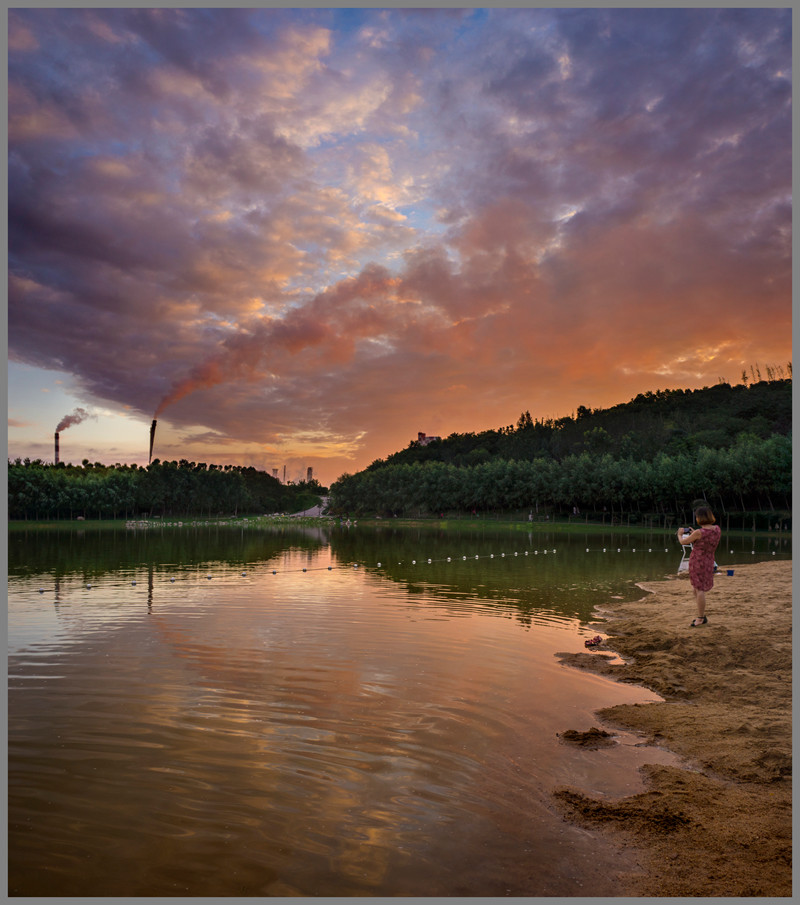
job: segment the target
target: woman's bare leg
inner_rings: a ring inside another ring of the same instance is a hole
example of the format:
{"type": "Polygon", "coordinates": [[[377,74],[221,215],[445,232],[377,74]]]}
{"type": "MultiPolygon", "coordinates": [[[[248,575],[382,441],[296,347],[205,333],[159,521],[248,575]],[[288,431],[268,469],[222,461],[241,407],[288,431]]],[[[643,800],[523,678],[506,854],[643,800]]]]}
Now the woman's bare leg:
{"type": "Polygon", "coordinates": [[[698,617],[695,621],[699,623],[705,615],[705,604],[706,606],[705,592],[694,588],[694,592],[696,601],[698,617]]]}

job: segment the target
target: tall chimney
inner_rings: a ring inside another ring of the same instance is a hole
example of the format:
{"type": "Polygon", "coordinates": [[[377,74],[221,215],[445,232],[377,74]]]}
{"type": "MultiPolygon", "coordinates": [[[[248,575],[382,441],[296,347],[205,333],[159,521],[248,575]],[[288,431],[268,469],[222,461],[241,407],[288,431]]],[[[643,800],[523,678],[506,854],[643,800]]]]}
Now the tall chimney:
{"type": "Polygon", "coordinates": [[[157,420],[153,419],[151,426],[150,433],[149,459],[149,464],[152,459],[155,432],[156,430],[157,420]]]}
{"type": "Polygon", "coordinates": [[[313,478],[313,469],[310,465],[307,469],[307,477],[306,479],[307,483],[311,483],[313,478]]]}
{"type": "Polygon", "coordinates": [[[286,479],[286,465],[284,465],[283,468],[283,482],[285,485],[286,479]]]}
{"type": "Polygon", "coordinates": [[[55,455],[54,464],[57,465],[59,464],[59,433],[60,432],[56,431],[54,436],[55,446],[55,455]]]}

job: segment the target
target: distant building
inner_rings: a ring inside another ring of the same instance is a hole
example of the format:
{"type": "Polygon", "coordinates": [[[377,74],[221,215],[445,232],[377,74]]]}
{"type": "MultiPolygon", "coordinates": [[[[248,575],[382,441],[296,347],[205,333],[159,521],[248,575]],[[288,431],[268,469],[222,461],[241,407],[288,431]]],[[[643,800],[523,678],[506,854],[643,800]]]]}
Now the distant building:
{"type": "Polygon", "coordinates": [[[441,440],[441,436],[431,436],[427,435],[423,432],[418,432],[418,442],[420,446],[427,446],[432,442],[441,440]]]}

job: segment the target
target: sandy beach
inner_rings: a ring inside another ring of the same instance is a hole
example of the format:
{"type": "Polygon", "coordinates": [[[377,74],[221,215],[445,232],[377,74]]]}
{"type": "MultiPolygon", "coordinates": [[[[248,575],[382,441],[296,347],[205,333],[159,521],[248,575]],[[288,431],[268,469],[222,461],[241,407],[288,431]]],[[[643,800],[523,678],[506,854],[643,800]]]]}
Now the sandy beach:
{"type": "Polygon", "coordinates": [[[639,868],[620,877],[628,896],[682,896],[791,897],[791,773],[792,561],[733,565],[734,576],[717,575],[714,589],[707,594],[707,626],[689,628],[695,609],[687,574],[639,585],[647,594],[637,602],[604,607],[593,626],[606,640],[596,651],[561,655],[562,662],[651,688],[665,699],[663,703],[617,706],[599,712],[596,733],[571,733],[566,725],[564,742],[594,747],[613,742],[614,728],[634,731],[685,759],[686,769],[645,766],[645,792],[620,800],[592,798],[571,787],[554,791],[565,817],[607,835],[635,857],[639,868]]]}

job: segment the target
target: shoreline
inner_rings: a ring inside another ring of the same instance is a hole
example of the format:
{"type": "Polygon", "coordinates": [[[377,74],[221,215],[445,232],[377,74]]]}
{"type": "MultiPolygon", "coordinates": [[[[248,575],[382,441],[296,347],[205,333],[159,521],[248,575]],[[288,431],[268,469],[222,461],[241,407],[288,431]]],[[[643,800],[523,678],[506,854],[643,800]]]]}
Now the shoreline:
{"type": "Polygon", "coordinates": [[[640,870],[620,877],[627,896],[792,896],[792,794],[791,790],[792,664],[792,560],[733,565],[734,576],[719,572],[707,597],[708,626],[688,627],[696,611],[686,572],[665,580],[639,583],[646,596],[632,603],[605,603],[592,627],[607,637],[596,652],[558,654],[560,662],[648,688],[665,698],[662,703],[613,706],[597,712],[605,730],[624,729],[642,734],[649,744],[665,747],[685,760],[687,769],[649,765],[642,768],[646,791],[620,800],[599,799],[567,786],[553,790],[554,797],[565,818],[636,850],[640,870]]]}
{"type": "MultiPolygon", "coordinates": [[[[315,511],[317,507],[296,513],[223,515],[206,516],[190,515],[159,516],[144,518],[90,519],[7,519],[7,533],[43,530],[75,531],[125,529],[216,527],[246,527],[252,529],[271,527],[284,527],[288,524],[297,524],[336,527],[342,520],[339,516],[306,514],[315,511]]],[[[637,525],[615,525],[566,519],[553,521],[483,518],[423,518],[387,519],[358,517],[351,520],[352,525],[370,529],[403,528],[484,532],[490,530],[543,534],[592,535],[614,537],[619,535],[632,536],[655,537],[669,545],[675,545],[675,534],[674,530],[637,525]]],[[[731,538],[739,538],[792,540],[791,530],[759,529],[732,529],[724,533],[731,538]]]]}

